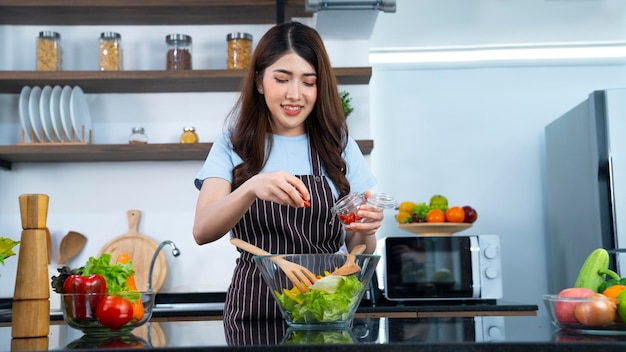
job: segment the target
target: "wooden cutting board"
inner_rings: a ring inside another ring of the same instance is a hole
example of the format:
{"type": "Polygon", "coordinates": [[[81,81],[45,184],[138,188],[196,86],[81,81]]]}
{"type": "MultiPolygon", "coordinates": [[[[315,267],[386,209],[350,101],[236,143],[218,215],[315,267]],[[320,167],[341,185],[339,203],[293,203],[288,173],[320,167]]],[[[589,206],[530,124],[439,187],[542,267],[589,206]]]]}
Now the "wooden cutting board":
{"type": "MultiPolygon", "coordinates": [[[[151,261],[154,254],[158,248],[159,244],[151,238],[138,232],[138,226],[141,215],[140,210],[128,210],[128,215],[129,231],[113,239],[104,245],[99,254],[108,253],[112,255],[113,263],[121,253],[127,253],[130,257],[132,261],[135,274],[135,280],[138,290],[143,291],[148,290],[149,273],[151,261]]],[[[153,270],[152,287],[155,292],[158,292],[164,283],[167,273],[167,261],[164,253],[161,251],[158,255],[153,270]]]]}

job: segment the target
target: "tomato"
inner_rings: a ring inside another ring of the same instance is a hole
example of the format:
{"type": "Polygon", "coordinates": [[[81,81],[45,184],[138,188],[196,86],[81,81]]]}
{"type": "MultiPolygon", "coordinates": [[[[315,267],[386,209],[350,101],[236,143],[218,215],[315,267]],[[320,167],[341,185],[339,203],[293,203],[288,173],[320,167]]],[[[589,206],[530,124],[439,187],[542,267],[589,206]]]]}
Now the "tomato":
{"type": "Polygon", "coordinates": [[[584,297],[589,299],[589,301],[585,301],[578,304],[575,309],[575,317],[578,322],[585,325],[594,326],[600,326],[612,323],[615,319],[616,315],[616,304],[604,295],[595,292],[594,294],[584,297]]]}
{"type": "Polygon", "coordinates": [[[113,330],[117,330],[130,321],[133,315],[133,310],[131,302],[124,298],[116,296],[107,296],[99,302],[96,313],[96,317],[99,323],[112,329],[113,330]]]}
{"type": "Polygon", "coordinates": [[[351,212],[346,215],[342,214],[339,215],[340,220],[346,225],[348,225],[356,221],[360,221],[362,218],[355,213],[353,212],[351,212]]]}

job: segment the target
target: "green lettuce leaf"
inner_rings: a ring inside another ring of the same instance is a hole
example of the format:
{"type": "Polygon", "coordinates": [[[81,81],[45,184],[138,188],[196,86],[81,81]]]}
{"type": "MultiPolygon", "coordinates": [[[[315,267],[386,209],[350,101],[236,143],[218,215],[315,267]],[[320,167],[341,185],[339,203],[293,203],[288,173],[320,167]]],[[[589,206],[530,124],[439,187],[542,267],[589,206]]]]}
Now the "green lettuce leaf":
{"type": "Polygon", "coordinates": [[[0,237],[0,262],[3,266],[4,264],[4,259],[8,258],[15,255],[16,253],[12,250],[16,245],[20,243],[19,241],[14,241],[8,238],[2,237],[0,237]]]}
{"type": "Polygon", "coordinates": [[[294,294],[292,291],[285,290],[281,293],[277,294],[278,301],[282,308],[291,314],[295,322],[300,323],[313,323],[317,322],[321,323],[341,321],[347,320],[351,311],[358,302],[358,297],[364,286],[355,275],[351,275],[346,277],[340,276],[328,276],[317,281],[322,283],[316,287],[315,284],[311,286],[311,290],[307,292],[294,294]]]}
{"type": "Polygon", "coordinates": [[[111,264],[112,254],[104,253],[98,258],[90,257],[85,265],[79,273],[84,276],[88,276],[92,274],[101,274],[105,279],[107,287],[107,293],[112,294],[120,292],[129,292],[130,288],[127,283],[127,278],[132,275],[134,275],[134,271],[132,267],[132,262],[128,262],[127,264],[115,263],[117,264],[111,264]]]}

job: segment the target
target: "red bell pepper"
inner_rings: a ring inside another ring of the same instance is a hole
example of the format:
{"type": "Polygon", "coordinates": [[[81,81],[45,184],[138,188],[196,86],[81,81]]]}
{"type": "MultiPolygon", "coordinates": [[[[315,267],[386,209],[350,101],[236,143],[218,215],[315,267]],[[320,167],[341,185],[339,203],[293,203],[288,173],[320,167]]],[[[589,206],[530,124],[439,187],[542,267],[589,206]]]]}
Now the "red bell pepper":
{"type": "Polygon", "coordinates": [[[97,274],[93,274],[86,277],[84,276],[75,274],[68,277],[64,283],[64,291],[66,295],[64,297],[64,302],[66,306],[69,317],[77,321],[83,321],[91,318],[95,318],[96,311],[99,301],[106,295],[106,282],[104,276],[97,274]]]}

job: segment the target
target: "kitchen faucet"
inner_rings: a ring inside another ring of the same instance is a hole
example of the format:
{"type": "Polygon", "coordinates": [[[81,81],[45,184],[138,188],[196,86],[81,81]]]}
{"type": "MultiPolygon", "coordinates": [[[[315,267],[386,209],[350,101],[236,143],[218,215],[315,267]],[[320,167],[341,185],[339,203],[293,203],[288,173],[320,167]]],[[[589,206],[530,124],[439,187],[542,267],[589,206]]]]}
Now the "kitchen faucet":
{"type": "Polygon", "coordinates": [[[180,255],[180,251],[173,242],[169,240],[164,240],[166,241],[161,242],[158,247],[155,251],[152,258],[149,271],[148,292],[152,292],[153,291],[152,286],[152,279],[154,266],[159,253],[164,246],[169,244],[172,248],[172,254],[175,258],[176,257],[180,255]]]}

